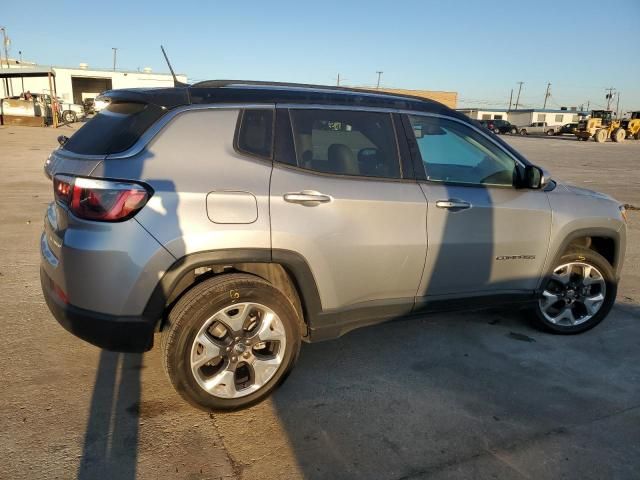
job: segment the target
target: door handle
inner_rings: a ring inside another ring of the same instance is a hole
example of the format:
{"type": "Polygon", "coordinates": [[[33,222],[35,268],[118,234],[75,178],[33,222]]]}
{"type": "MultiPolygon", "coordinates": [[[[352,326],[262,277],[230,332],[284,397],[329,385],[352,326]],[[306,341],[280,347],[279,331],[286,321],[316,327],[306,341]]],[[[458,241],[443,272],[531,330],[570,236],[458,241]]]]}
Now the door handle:
{"type": "Polygon", "coordinates": [[[300,204],[306,206],[315,206],[322,203],[328,203],[333,199],[329,196],[316,191],[310,190],[304,190],[300,192],[292,192],[284,194],[283,198],[287,202],[300,204]]]}
{"type": "Polygon", "coordinates": [[[471,207],[471,204],[467,202],[453,199],[449,199],[447,200],[442,200],[436,201],[436,207],[445,209],[458,210],[467,209],[471,207]]]}

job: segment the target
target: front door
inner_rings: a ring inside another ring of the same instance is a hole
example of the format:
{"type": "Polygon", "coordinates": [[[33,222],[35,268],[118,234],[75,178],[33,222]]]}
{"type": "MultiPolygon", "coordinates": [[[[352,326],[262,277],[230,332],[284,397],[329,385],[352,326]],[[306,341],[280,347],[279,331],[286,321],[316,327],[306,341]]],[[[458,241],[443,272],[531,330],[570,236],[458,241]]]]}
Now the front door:
{"type": "Polygon", "coordinates": [[[316,280],[323,312],[343,312],[373,306],[378,311],[405,313],[411,310],[424,265],[426,253],[426,199],[417,181],[403,179],[392,117],[389,113],[305,108],[279,109],[279,118],[287,114],[286,122],[278,121],[277,148],[278,152],[271,179],[270,205],[273,248],[297,252],[305,258],[316,280]],[[287,143],[286,135],[294,135],[289,154],[281,147],[287,143]]]}
{"type": "Polygon", "coordinates": [[[424,170],[426,180],[420,183],[428,202],[427,226],[428,232],[428,251],[426,264],[418,295],[423,297],[438,296],[468,296],[488,294],[531,292],[536,288],[547,253],[551,224],[551,212],[546,193],[541,190],[515,188],[514,183],[518,161],[487,135],[458,120],[431,116],[414,115],[409,118],[424,170]]]}

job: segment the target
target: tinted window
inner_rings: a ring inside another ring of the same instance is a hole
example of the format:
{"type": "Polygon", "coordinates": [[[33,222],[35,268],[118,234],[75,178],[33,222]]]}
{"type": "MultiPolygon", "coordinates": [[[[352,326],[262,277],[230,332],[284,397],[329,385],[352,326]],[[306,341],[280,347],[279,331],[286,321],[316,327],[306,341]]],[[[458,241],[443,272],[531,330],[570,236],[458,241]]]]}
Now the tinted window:
{"type": "Polygon", "coordinates": [[[383,113],[323,110],[291,110],[291,118],[297,162],[300,167],[322,172],[338,174],[393,178],[400,178],[400,171],[396,141],[390,114],[383,113]]]}
{"type": "Polygon", "coordinates": [[[64,149],[75,153],[89,155],[103,155],[121,152],[131,147],[147,129],[168,111],[155,105],[130,102],[118,102],[110,104],[82,127],[65,143],[64,149]]]}
{"type": "Polygon", "coordinates": [[[515,171],[515,161],[485,137],[468,126],[454,121],[433,117],[409,116],[413,128],[428,180],[432,181],[475,184],[512,185],[515,171]]]}
{"type": "Polygon", "coordinates": [[[271,158],[272,153],[273,131],[273,109],[249,109],[241,112],[240,125],[237,138],[237,148],[242,151],[247,153],[264,157],[271,158]]]}

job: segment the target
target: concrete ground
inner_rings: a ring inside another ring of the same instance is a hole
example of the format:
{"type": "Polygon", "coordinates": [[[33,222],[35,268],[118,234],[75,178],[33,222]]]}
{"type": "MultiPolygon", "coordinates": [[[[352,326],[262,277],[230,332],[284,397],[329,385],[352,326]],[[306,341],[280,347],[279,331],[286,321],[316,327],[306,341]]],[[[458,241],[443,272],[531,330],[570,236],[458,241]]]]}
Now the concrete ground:
{"type": "MultiPolygon", "coordinates": [[[[501,310],[479,313],[443,314],[358,330],[336,341],[303,346],[300,362],[285,384],[268,400],[248,410],[230,414],[208,414],[189,407],[174,392],[163,372],[158,348],[142,356],[102,352],[65,332],[52,318],[41,297],[38,277],[39,239],[45,205],[51,200],[51,184],[42,174],[43,163],[58,134],[68,134],[72,128],[52,129],[0,127],[0,321],[4,328],[0,364],[0,479],[149,478],[318,479],[528,478],[536,479],[638,478],[640,466],[640,212],[631,211],[627,257],[618,301],[608,320],[594,330],[578,336],[560,337],[534,331],[517,311],[501,310]]],[[[516,148],[563,180],[609,193],[626,203],[640,206],[640,142],[596,144],[557,138],[507,138],[516,148]]]]}

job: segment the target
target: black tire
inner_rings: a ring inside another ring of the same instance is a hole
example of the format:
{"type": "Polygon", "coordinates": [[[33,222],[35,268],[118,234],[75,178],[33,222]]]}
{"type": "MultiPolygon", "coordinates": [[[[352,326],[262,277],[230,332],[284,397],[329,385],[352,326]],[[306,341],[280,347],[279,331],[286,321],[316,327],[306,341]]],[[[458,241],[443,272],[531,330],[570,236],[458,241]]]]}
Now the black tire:
{"type": "Polygon", "coordinates": [[[520,135],[523,136],[529,135],[528,134],[528,133],[526,129],[521,129],[520,131],[520,135]]]}
{"type": "Polygon", "coordinates": [[[499,128],[494,128],[493,131],[493,133],[497,135],[501,133],[500,132],[499,128]]]}
{"type": "Polygon", "coordinates": [[[68,110],[70,111],[64,111],[62,115],[62,117],[65,123],[74,123],[77,121],[77,117],[75,112],[68,110]]]}
{"type": "MultiPolygon", "coordinates": [[[[559,325],[549,321],[544,315],[538,301],[533,308],[531,317],[534,326],[541,329],[552,333],[568,335],[581,333],[591,329],[600,323],[607,316],[614,304],[617,291],[617,283],[613,268],[605,258],[596,252],[590,249],[581,247],[572,247],[572,249],[561,256],[554,264],[553,270],[562,265],[572,262],[580,262],[593,266],[602,274],[606,287],[605,298],[599,310],[588,320],[583,323],[571,326],[559,325]]],[[[543,288],[545,288],[550,280],[548,277],[543,283],[543,288]]]]}
{"type": "Polygon", "coordinates": [[[618,128],[612,133],[611,137],[612,141],[619,143],[625,142],[624,141],[626,137],[626,132],[623,128],[618,128]]]}
{"type": "Polygon", "coordinates": [[[636,140],[640,140],[640,130],[636,132],[633,137],[636,140]]]}
{"type": "Polygon", "coordinates": [[[515,128],[513,128],[510,130],[510,134],[512,135],[516,135],[518,132],[519,131],[515,128]]]}
{"type": "Polygon", "coordinates": [[[603,143],[606,141],[607,137],[607,131],[604,129],[600,129],[595,132],[595,133],[593,137],[596,142],[599,143],[603,143]]]}
{"type": "Polygon", "coordinates": [[[553,130],[548,130],[546,133],[547,136],[553,136],[555,135],[555,131],[553,130]]]}
{"type": "Polygon", "coordinates": [[[201,282],[191,289],[178,301],[169,314],[168,325],[162,333],[162,352],[164,368],[174,388],[185,400],[194,406],[207,411],[225,411],[245,408],[259,402],[268,396],[284,379],[296,362],[300,350],[301,336],[296,311],[291,302],[283,293],[268,282],[256,276],[238,273],[221,275],[201,282]],[[220,310],[237,302],[255,302],[266,306],[278,315],[284,328],[286,336],[286,345],[282,360],[275,374],[262,387],[250,394],[237,398],[224,398],[212,395],[199,385],[191,370],[190,355],[192,345],[199,330],[210,317],[220,310]]]}

